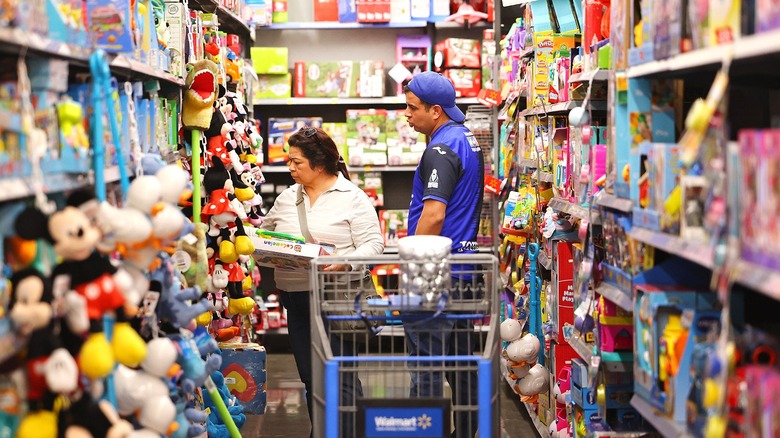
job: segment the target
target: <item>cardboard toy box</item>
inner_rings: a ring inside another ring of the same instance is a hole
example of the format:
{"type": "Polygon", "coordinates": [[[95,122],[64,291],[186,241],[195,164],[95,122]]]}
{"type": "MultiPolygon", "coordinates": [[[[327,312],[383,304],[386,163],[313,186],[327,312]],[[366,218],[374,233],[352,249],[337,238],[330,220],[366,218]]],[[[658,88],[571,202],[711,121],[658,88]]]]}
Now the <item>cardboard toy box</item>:
{"type": "Polygon", "coordinates": [[[476,39],[448,38],[441,41],[435,45],[434,66],[438,71],[450,68],[471,68],[478,69],[481,65],[481,48],[480,41],[476,39]]]}
{"type": "Polygon", "coordinates": [[[288,47],[251,47],[251,56],[253,67],[258,75],[263,74],[288,74],[288,47]]]}
{"type": "Polygon", "coordinates": [[[380,210],[379,215],[380,223],[380,227],[385,239],[385,247],[396,247],[399,239],[407,236],[408,230],[408,210],[402,209],[404,210],[380,210]]]}
{"type": "Polygon", "coordinates": [[[478,95],[481,88],[481,73],[480,69],[465,68],[461,69],[449,69],[444,71],[443,75],[451,80],[455,88],[457,97],[475,97],[478,95]]]}
{"type": "Polygon", "coordinates": [[[389,110],[387,114],[386,129],[386,134],[388,165],[394,166],[396,165],[400,166],[417,165],[422,155],[426,148],[425,138],[424,134],[417,133],[409,124],[404,114],[405,110],[389,110]]]}
{"type": "Polygon", "coordinates": [[[318,117],[298,118],[269,118],[268,123],[268,143],[267,164],[272,164],[282,165],[286,163],[288,155],[285,149],[289,136],[304,126],[320,127],[322,124],[322,118],[318,117]]]}
{"type": "Polygon", "coordinates": [[[290,98],[292,91],[292,79],[291,74],[288,73],[284,74],[259,74],[257,84],[256,82],[254,93],[254,99],[290,98]]]}
{"type": "Polygon", "coordinates": [[[574,47],[575,41],[575,36],[536,32],[534,35],[534,50],[532,96],[532,101],[534,106],[539,106],[550,103],[549,96],[550,82],[550,68],[555,58],[555,53],[564,49],[569,51],[574,47]]]}
{"type": "Polygon", "coordinates": [[[347,132],[347,126],[346,122],[326,122],[328,123],[323,123],[321,128],[329,135],[336,145],[339,152],[343,159],[348,163],[347,132]]]}
{"type": "Polygon", "coordinates": [[[385,80],[384,65],[382,61],[343,61],[309,62],[299,61],[294,64],[294,97],[380,97],[384,95],[384,84],[385,80]]]}
{"type": "Polygon", "coordinates": [[[256,414],[264,414],[267,399],[266,390],[266,352],[264,347],[254,343],[220,343],[222,358],[222,366],[221,371],[225,378],[225,383],[231,392],[239,401],[247,413],[256,414]]]}
{"type": "Polygon", "coordinates": [[[347,122],[347,140],[349,165],[354,166],[377,165],[387,165],[386,123],[388,111],[383,109],[347,110],[346,114],[347,122]]]}
{"type": "Polygon", "coordinates": [[[380,207],[384,206],[384,200],[382,180],[382,176],[381,172],[350,172],[352,182],[366,193],[371,200],[374,207],[380,207]]]}
{"type": "Polygon", "coordinates": [[[293,271],[296,270],[309,270],[311,260],[321,255],[327,255],[331,253],[322,246],[317,244],[295,242],[278,238],[250,236],[255,248],[253,255],[257,265],[272,267],[278,269],[293,271]]]}

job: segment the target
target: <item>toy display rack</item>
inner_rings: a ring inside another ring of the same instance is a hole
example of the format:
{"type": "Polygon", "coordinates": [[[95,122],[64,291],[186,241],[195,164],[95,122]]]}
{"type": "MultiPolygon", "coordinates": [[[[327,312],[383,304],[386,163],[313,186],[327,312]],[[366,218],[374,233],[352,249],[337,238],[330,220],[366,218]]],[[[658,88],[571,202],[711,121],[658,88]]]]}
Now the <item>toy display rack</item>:
{"type": "Polygon", "coordinates": [[[654,61],[628,68],[625,76],[632,77],[637,77],[661,74],[668,72],[680,72],[699,69],[706,66],[717,68],[729,53],[734,60],[774,56],[780,51],[780,29],[742,37],[733,43],[705,48],[683,53],[664,60],[654,61]]]}
{"type": "Polygon", "coordinates": [[[216,13],[219,20],[220,26],[220,30],[248,37],[251,41],[255,40],[254,26],[250,27],[243,18],[239,17],[236,13],[226,8],[216,0],[189,0],[189,7],[201,10],[207,13],[216,13]]]}
{"type": "MultiPolygon", "coordinates": [[[[72,45],[64,42],[57,41],[33,32],[25,32],[17,28],[0,28],[0,45],[6,50],[20,51],[24,49],[30,52],[66,59],[70,62],[86,66],[88,65],[90,56],[93,52],[92,48],[72,45]]],[[[148,79],[154,79],[177,86],[184,86],[184,80],[160,69],[156,69],[148,65],[122,55],[109,54],[111,70],[126,77],[148,79]]]]}
{"type": "Polygon", "coordinates": [[[633,227],[629,233],[630,237],[635,240],[652,246],[665,252],[679,256],[709,269],[713,269],[713,249],[695,241],[688,240],[678,236],[665,233],[651,231],[651,230],[639,227],[633,227]]]}

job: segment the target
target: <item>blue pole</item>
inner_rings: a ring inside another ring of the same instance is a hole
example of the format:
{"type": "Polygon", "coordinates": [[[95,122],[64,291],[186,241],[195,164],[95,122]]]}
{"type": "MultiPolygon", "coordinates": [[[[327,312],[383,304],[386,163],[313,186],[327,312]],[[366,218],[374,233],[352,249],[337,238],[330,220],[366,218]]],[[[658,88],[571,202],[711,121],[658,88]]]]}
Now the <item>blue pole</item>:
{"type": "MultiPolygon", "coordinates": [[[[324,420],[325,426],[325,438],[338,438],[339,422],[339,413],[338,415],[339,401],[338,396],[340,392],[339,387],[338,362],[330,360],[325,362],[325,379],[324,383],[325,403],[325,416],[324,420]]],[[[311,397],[313,394],[307,394],[307,397],[311,397]]]]}
{"type": "Polygon", "coordinates": [[[492,385],[494,384],[492,376],[493,365],[491,361],[486,359],[481,359],[478,364],[478,413],[478,430],[479,438],[492,438],[492,408],[492,385]]]}

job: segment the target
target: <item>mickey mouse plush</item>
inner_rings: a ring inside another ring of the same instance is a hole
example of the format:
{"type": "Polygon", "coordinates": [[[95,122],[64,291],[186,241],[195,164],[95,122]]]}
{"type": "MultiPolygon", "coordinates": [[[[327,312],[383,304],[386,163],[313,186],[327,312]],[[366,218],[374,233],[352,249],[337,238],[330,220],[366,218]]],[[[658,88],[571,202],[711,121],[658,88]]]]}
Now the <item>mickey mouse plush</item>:
{"type": "Polygon", "coordinates": [[[55,253],[63,259],[55,268],[52,275],[54,285],[61,288],[66,295],[77,294],[84,299],[89,320],[89,335],[81,347],[79,355],[79,364],[85,376],[92,379],[105,377],[113,370],[116,360],[127,366],[136,367],[146,357],[146,343],[129,324],[130,316],[124,310],[126,299],[113,277],[118,271],[109,261],[96,250],[96,246],[101,237],[100,231],[79,208],[70,205],[48,217],[39,210],[29,207],[17,217],[16,229],[20,237],[27,239],[45,239],[52,243],[55,253]],[[102,329],[102,316],[111,311],[117,316],[111,346],[102,329]]]}

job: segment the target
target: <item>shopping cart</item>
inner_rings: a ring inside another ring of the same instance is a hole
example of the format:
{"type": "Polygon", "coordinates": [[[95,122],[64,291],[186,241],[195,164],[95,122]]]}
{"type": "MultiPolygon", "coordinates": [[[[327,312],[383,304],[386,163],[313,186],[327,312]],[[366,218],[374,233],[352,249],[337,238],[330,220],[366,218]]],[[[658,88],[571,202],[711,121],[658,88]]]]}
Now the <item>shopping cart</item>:
{"type": "Polygon", "coordinates": [[[370,258],[320,257],[312,262],[311,278],[314,293],[311,302],[313,365],[313,432],[315,438],[427,437],[450,437],[453,429],[459,438],[469,437],[490,438],[498,436],[499,317],[497,258],[490,254],[453,255],[441,263],[446,265],[446,271],[458,274],[436,294],[414,294],[406,287],[413,278],[408,275],[426,267],[403,260],[397,255],[386,255],[370,258]],[[372,266],[398,265],[397,274],[383,277],[382,299],[367,299],[361,294],[353,299],[350,289],[372,266]],[[351,264],[354,270],[337,275],[321,270],[331,264],[351,264]],[[360,322],[359,330],[337,330],[331,322],[336,320],[360,322]],[[442,350],[447,336],[455,336],[456,349],[442,350]],[[409,348],[408,336],[418,336],[419,352],[409,348]],[[473,346],[473,354],[462,354],[473,346]]]}

